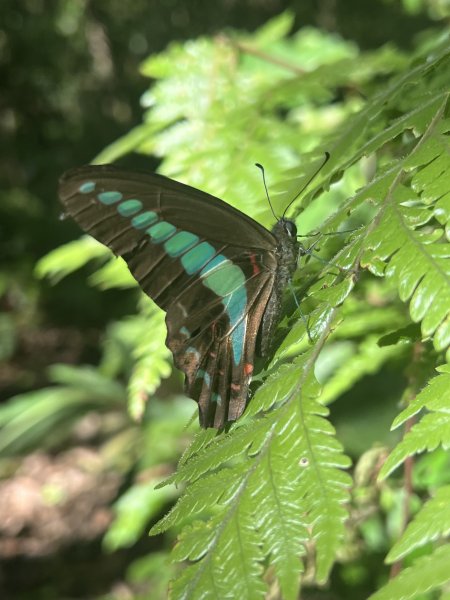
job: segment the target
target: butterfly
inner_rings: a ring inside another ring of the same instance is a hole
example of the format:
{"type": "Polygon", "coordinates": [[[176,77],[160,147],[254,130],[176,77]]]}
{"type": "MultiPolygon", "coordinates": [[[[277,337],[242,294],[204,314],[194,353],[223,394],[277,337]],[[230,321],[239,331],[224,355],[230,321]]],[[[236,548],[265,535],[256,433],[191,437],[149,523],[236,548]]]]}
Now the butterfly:
{"type": "Polygon", "coordinates": [[[212,195],[157,174],[123,170],[110,165],[80,167],[66,172],[60,180],[59,196],[65,210],[84,230],[124,259],[143,291],[166,312],[167,337],[166,344],[172,352],[175,366],[185,374],[185,393],[198,402],[200,426],[222,429],[228,422],[238,419],[246,407],[256,352],[261,357],[267,356],[281,312],[283,291],[290,281],[296,268],[300,248],[295,222],[281,217],[270,231],[248,216],[212,195]]]}

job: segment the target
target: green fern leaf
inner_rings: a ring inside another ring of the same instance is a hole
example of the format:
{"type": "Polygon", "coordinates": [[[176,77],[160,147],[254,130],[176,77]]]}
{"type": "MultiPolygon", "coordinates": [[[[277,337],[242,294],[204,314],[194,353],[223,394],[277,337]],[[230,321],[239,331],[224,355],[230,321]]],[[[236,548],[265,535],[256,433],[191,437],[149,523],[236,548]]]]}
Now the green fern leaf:
{"type": "Polygon", "coordinates": [[[128,385],[128,394],[130,413],[137,420],[141,419],[144,411],[147,398],[155,392],[163,379],[168,377],[172,371],[171,362],[171,354],[164,342],[166,335],[165,321],[163,312],[152,302],[146,296],[142,296],[141,304],[143,316],[138,342],[134,352],[135,364],[128,385]]]}
{"type": "Polygon", "coordinates": [[[84,236],[77,240],[63,245],[44,256],[37,264],[35,269],[37,277],[49,277],[55,283],[82,267],[90,261],[96,259],[110,257],[110,250],[89,236],[84,236]]]}
{"type": "Polygon", "coordinates": [[[416,548],[420,547],[431,541],[446,537],[450,534],[450,486],[444,486],[438,489],[434,497],[427,502],[409,525],[401,537],[391,549],[386,559],[387,563],[392,563],[402,558],[406,555],[410,553],[416,548]]]}
{"type": "Polygon", "coordinates": [[[450,404],[450,364],[444,364],[435,369],[442,374],[430,380],[428,384],[396,418],[393,423],[392,429],[397,428],[413,416],[418,413],[421,409],[426,408],[431,411],[440,410],[444,411],[449,410],[450,404]]]}
{"type": "Polygon", "coordinates": [[[230,597],[249,598],[262,598],[265,592],[261,577],[264,559],[268,559],[279,581],[285,598],[293,600],[297,597],[305,543],[310,537],[315,541],[317,561],[317,580],[324,581],[335,558],[336,551],[343,538],[350,477],[341,470],[350,465],[334,435],[334,430],[325,418],[328,411],[311,396],[317,396],[317,385],[311,375],[313,356],[307,360],[301,356],[296,360],[297,380],[291,379],[291,391],[278,408],[263,417],[235,427],[230,433],[203,440],[197,453],[189,455],[170,482],[192,481],[185,493],[167,516],[151,530],[152,534],[159,533],[188,519],[203,517],[206,521],[198,521],[182,534],[174,556],[179,560],[198,561],[187,567],[173,585],[172,597],[180,598],[222,597],[226,588],[230,597]]]}
{"type": "Polygon", "coordinates": [[[115,257],[110,252],[109,260],[101,267],[94,272],[89,278],[90,284],[104,290],[114,288],[129,288],[137,286],[137,282],[131,274],[126,265],[125,261],[120,257],[115,257]]]}
{"type": "Polygon", "coordinates": [[[211,507],[222,501],[226,497],[232,497],[237,491],[239,484],[239,479],[242,475],[243,469],[242,465],[232,468],[226,468],[216,473],[207,475],[196,481],[186,489],[185,493],[167,515],[156,524],[150,531],[150,535],[156,535],[172,527],[183,525],[190,515],[205,514],[211,513],[211,507]]]}
{"type": "Polygon", "coordinates": [[[436,350],[444,350],[450,343],[450,319],[448,315],[450,308],[450,270],[448,258],[450,254],[450,244],[443,243],[441,230],[421,228],[420,225],[428,222],[430,214],[425,206],[411,208],[408,204],[412,201],[419,204],[420,200],[416,194],[400,184],[404,174],[403,168],[416,167],[424,161],[434,160],[445,141],[435,131],[439,129],[446,100],[434,116],[426,132],[407,159],[398,163],[396,168],[383,175],[385,185],[391,179],[379,205],[379,211],[368,231],[365,242],[366,247],[361,263],[369,268],[374,258],[387,263],[386,276],[395,282],[398,288],[400,297],[403,301],[410,300],[410,314],[414,322],[422,321],[422,332],[425,337],[432,336],[436,350]]]}
{"type": "Polygon", "coordinates": [[[425,415],[419,423],[415,424],[412,428],[392,452],[380,472],[380,477],[384,477],[402,463],[409,456],[426,451],[431,451],[441,446],[445,449],[450,448],[450,416],[448,411],[438,411],[425,415]]]}
{"type": "Polygon", "coordinates": [[[233,432],[223,435],[218,435],[208,444],[202,447],[201,451],[194,455],[187,461],[180,465],[178,470],[173,476],[166,480],[166,483],[178,483],[194,481],[206,473],[240,456],[248,449],[253,453],[258,452],[259,447],[266,439],[270,432],[272,424],[268,419],[261,419],[250,424],[240,424],[233,432]]]}
{"type": "MultiPolygon", "coordinates": [[[[190,450],[183,458],[176,473],[166,483],[190,483],[185,493],[166,517],[150,531],[156,534],[200,516],[206,518],[182,535],[174,555],[180,560],[198,561],[187,567],[173,585],[172,594],[174,598],[212,597],[226,586],[233,597],[261,598],[265,588],[261,582],[262,562],[268,558],[285,598],[293,600],[297,597],[306,540],[313,538],[316,549],[317,581],[325,582],[344,534],[343,524],[348,512],[343,506],[348,500],[347,489],[352,481],[343,470],[350,465],[334,435],[334,430],[326,419],[327,409],[317,402],[319,387],[312,373],[318,351],[309,349],[295,359],[291,366],[282,368],[259,389],[244,418],[227,434],[215,435],[205,433],[197,435],[194,451],[190,450]],[[263,417],[248,420],[252,414],[273,409],[263,417]],[[253,551],[253,556],[243,559],[243,551],[253,551]]],[[[322,306],[317,309],[311,322],[312,330],[325,339],[337,314],[333,305],[343,302],[353,286],[345,281],[324,290],[322,306]]]]}
{"type": "Polygon", "coordinates": [[[192,442],[186,449],[183,453],[179,461],[180,466],[186,463],[191,457],[199,452],[203,448],[208,444],[211,443],[218,434],[216,430],[212,428],[203,429],[198,432],[193,439],[192,442]]]}
{"type": "Polygon", "coordinates": [[[406,410],[397,417],[394,426],[398,425],[418,412],[421,408],[427,408],[430,412],[424,415],[420,421],[414,425],[397,446],[393,450],[380,471],[379,478],[385,478],[409,456],[441,446],[445,449],[450,447],[450,365],[440,368],[441,374],[433,379],[427,387],[420,393],[406,410]]]}
{"type": "Polygon", "coordinates": [[[398,576],[391,580],[383,587],[374,594],[369,597],[369,600],[407,600],[422,596],[421,595],[440,588],[450,581],[450,543],[435,550],[432,554],[418,558],[411,567],[406,568],[398,576]]]}
{"type": "Polygon", "coordinates": [[[341,470],[349,466],[349,461],[342,453],[342,447],[333,436],[334,430],[329,422],[323,418],[328,411],[312,399],[305,399],[303,403],[296,403],[297,415],[300,430],[294,427],[285,438],[286,445],[295,443],[294,436],[300,435],[300,442],[298,448],[298,464],[305,470],[299,482],[303,508],[308,513],[312,529],[312,536],[316,543],[316,578],[318,582],[324,582],[335,559],[337,550],[344,536],[343,523],[348,512],[343,506],[348,500],[346,489],[351,483],[350,477],[341,470]]]}
{"type": "Polygon", "coordinates": [[[263,551],[265,556],[270,556],[279,582],[283,598],[287,600],[295,600],[298,596],[300,573],[304,570],[300,558],[305,552],[304,547],[308,539],[308,533],[305,526],[299,523],[298,517],[304,509],[300,497],[295,494],[295,483],[291,479],[289,473],[277,468],[284,458],[278,454],[284,451],[283,444],[272,444],[263,458],[257,478],[252,478],[249,490],[254,505],[265,508],[255,514],[255,527],[259,530],[263,543],[263,551]]]}
{"type": "Polygon", "coordinates": [[[247,519],[245,502],[241,502],[239,508],[230,512],[225,520],[212,519],[208,527],[201,523],[196,523],[182,533],[174,552],[174,557],[179,560],[198,561],[185,568],[181,575],[172,583],[170,597],[177,600],[187,600],[229,598],[239,598],[253,600],[264,598],[267,588],[261,578],[262,570],[261,563],[263,556],[258,541],[257,533],[247,519]],[[185,548],[189,548],[189,553],[185,553],[185,548]],[[204,553],[207,547],[208,553],[204,553]]]}

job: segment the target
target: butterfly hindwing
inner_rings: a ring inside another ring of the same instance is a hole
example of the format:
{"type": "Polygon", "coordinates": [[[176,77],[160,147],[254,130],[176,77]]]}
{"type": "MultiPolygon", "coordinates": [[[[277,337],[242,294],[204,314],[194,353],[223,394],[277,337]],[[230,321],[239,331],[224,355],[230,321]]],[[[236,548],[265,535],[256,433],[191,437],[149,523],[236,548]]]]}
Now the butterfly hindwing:
{"type": "MultiPolygon", "coordinates": [[[[253,368],[256,338],[263,312],[272,289],[273,279],[269,272],[249,276],[244,285],[246,296],[245,306],[240,307],[241,315],[234,323],[226,309],[228,302],[233,302],[239,306],[241,288],[234,289],[221,298],[211,293],[202,307],[195,306],[195,297],[201,297],[202,290],[196,290],[203,282],[198,281],[180,297],[181,305],[176,300],[167,312],[168,339],[167,343],[173,354],[176,366],[186,373],[188,394],[198,400],[200,409],[200,419],[202,423],[213,423],[217,428],[226,420],[234,420],[241,415],[245,407],[248,388],[253,368]]],[[[217,268],[216,274],[220,275],[220,270],[226,270],[226,266],[217,268]]]]}
{"type": "Polygon", "coordinates": [[[221,427],[228,421],[237,419],[244,410],[253,366],[256,338],[267,302],[272,292],[277,268],[276,239],[271,233],[249,217],[213,196],[158,175],[129,172],[111,167],[93,166],[69,171],[60,181],[60,198],[66,210],[84,230],[124,258],[143,291],[165,310],[168,333],[166,342],[174,357],[175,365],[185,373],[187,394],[199,402],[201,426],[221,427]]]}

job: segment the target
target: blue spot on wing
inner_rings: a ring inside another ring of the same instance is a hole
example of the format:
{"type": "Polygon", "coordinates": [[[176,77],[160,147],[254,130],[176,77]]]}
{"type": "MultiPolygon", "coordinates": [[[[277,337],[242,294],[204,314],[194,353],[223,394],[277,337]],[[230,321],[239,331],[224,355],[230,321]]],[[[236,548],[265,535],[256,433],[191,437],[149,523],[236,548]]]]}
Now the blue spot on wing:
{"type": "Polygon", "coordinates": [[[231,335],[233,351],[234,362],[236,365],[239,364],[242,358],[242,354],[244,345],[244,341],[246,330],[246,324],[244,318],[235,328],[231,335]]]}
{"type": "Polygon", "coordinates": [[[209,272],[225,263],[229,263],[230,262],[224,255],[220,254],[219,254],[213,258],[201,271],[200,275],[203,277],[209,272]]]}
{"type": "Polygon", "coordinates": [[[215,255],[216,251],[212,245],[207,242],[203,242],[201,243],[185,253],[181,258],[181,263],[187,274],[191,275],[201,270],[208,261],[215,255]]]}
{"type": "Polygon", "coordinates": [[[142,229],[149,226],[158,220],[158,216],[155,212],[151,211],[146,211],[134,217],[131,221],[131,225],[137,229],[142,229]]]}
{"type": "Polygon", "coordinates": [[[231,327],[235,327],[231,335],[233,351],[234,363],[238,365],[242,358],[242,353],[244,345],[244,341],[246,330],[246,324],[244,318],[247,305],[247,293],[244,285],[230,294],[226,299],[224,298],[223,303],[229,318],[231,327]]]}
{"type": "Polygon", "coordinates": [[[86,181],[88,182],[85,182],[79,186],[79,192],[83,194],[86,194],[91,192],[94,191],[94,190],[96,186],[95,182],[91,181],[86,181]]]}
{"type": "Polygon", "coordinates": [[[97,195],[98,200],[103,204],[107,205],[111,205],[116,203],[120,201],[123,197],[121,193],[117,191],[105,191],[107,192],[102,192],[97,195]]]}
{"type": "Polygon", "coordinates": [[[184,231],[180,231],[169,240],[165,242],[164,247],[169,256],[173,257],[178,257],[186,251],[193,246],[198,243],[199,237],[189,232],[184,231]]]}
{"type": "Polygon", "coordinates": [[[186,349],[186,354],[194,354],[194,355],[197,359],[200,358],[200,354],[197,349],[191,346],[186,349]]]}
{"type": "Polygon", "coordinates": [[[117,210],[122,216],[127,217],[134,215],[141,210],[143,206],[141,201],[136,199],[129,199],[123,202],[118,205],[117,210]]]}
{"type": "Polygon", "coordinates": [[[202,369],[197,370],[196,379],[204,379],[202,380],[206,383],[207,387],[209,387],[211,383],[211,379],[209,374],[204,370],[202,369]]]}
{"type": "Polygon", "coordinates": [[[231,293],[224,301],[224,305],[229,315],[231,324],[234,325],[245,313],[246,306],[247,302],[247,295],[246,291],[245,286],[243,286],[231,293]]]}
{"type": "Polygon", "coordinates": [[[164,221],[160,221],[148,229],[147,232],[150,236],[153,243],[158,243],[162,242],[173,235],[176,231],[176,227],[170,223],[164,221]]]}
{"type": "Polygon", "coordinates": [[[216,393],[213,393],[211,397],[212,402],[214,402],[218,404],[219,405],[221,405],[222,402],[221,395],[216,393]]]}

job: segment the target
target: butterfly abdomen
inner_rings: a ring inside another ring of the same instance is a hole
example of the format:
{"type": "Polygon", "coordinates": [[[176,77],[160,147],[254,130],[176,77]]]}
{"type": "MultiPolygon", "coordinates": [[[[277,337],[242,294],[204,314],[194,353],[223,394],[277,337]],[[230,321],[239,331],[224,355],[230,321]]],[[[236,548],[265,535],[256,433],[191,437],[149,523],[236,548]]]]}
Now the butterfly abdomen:
{"type": "Polygon", "coordinates": [[[282,306],[282,301],[285,289],[290,282],[296,269],[299,252],[299,244],[296,236],[297,232],[295,224],[290,220],[280,219],[275,225],[272,230],[278,242],[277,250],[276,251],[278,264],[273,287],[263,315],[259,335],[259,354],[263,357],[268,356],[272,345],[274,334],[281,316],[282,306]]]}

